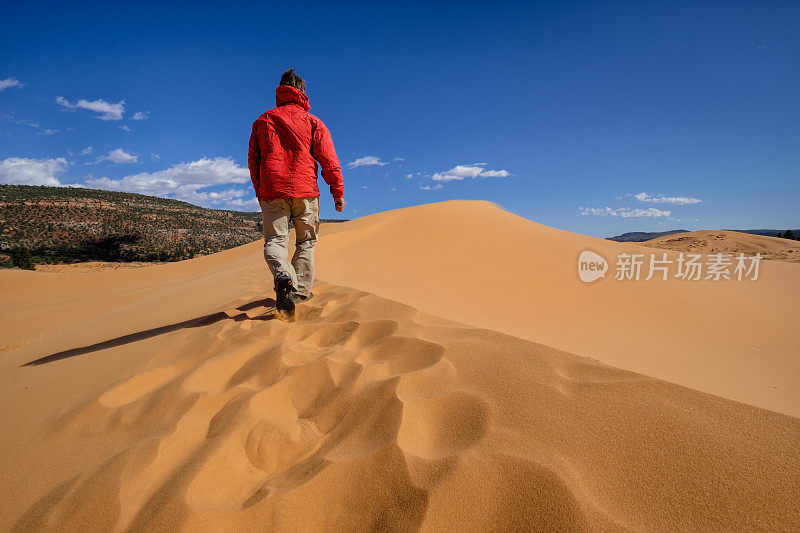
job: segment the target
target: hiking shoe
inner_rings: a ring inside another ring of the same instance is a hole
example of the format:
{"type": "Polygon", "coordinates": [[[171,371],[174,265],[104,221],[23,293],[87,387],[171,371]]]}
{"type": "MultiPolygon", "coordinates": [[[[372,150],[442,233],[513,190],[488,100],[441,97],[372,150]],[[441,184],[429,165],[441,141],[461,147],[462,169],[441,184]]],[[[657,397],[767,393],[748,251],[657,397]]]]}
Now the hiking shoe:
{"type": "Polygon", "coordinates": [[[285,321],[292,321],[295,313],[295,304],[293,298],[294,287],[290,276],[284,273],[279,273],[275,279],[276,307],[276,317],[285,321]]]}
{"type": "Polygon", "coordinates": [[[313,298],[314,294],[310,291],[308,295],[303,295],[295,294],[293,298],[294,302],[306,302],[313,298]]]}

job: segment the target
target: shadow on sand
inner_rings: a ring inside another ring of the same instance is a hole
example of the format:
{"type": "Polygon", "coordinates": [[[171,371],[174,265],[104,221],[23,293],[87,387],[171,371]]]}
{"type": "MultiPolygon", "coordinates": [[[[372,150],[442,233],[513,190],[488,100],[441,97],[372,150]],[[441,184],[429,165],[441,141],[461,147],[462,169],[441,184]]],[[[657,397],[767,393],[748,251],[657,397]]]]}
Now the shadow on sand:
{"type": "Polygon", "coordinates": [[[40,365],[113,347],[125,345],[182,329],[206,326],[224,320],[229,319],[238,322],[246,320],[259,320],[263,321],[275,319],[274,310],[275,303],[273,298],[264,298],[244,304],[236,308],[237,314],[233,314],[229,311],[224,311],[190,319],[182,322],[158,327],[143,331],[122,336],[91,345],[66,350],[48,355],[21,365],[23,367],[40,365]],[[252,318],[245,313],[250,310],[260,307],[272,308],[265,313],[252,318]]]}

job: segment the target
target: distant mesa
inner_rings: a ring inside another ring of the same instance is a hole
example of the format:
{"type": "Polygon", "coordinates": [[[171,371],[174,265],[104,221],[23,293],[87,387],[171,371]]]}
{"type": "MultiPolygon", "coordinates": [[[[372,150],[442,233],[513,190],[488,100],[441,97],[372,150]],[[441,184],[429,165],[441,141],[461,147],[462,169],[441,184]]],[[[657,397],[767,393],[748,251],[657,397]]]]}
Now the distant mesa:
{"type": "MultiPolygon", "coordinates": [[[[689,230],[681,229],[659,232],[629,232],[619,235],[605,238],[617,242],[644,242],[664,236],[680,233],[690,233],[689,230]]],[[[731,231],[755,235],[775,237],[784,232],[786,230],[764,229],[734,230],[735,229],[724,229],[718,231],[731,231]]],[[[791,230],[795,236],[800,234],[800,229],[795,229],[791,230]]]]}
{"type": "Polygon", "coordinates": [[[620,242],[644,242],[659,237],[679,233],[683,233],[689,230],[679,229],[677,230],[671,230],[663,232],[629,232],[619,235],[606,238],[609,240],[620,242]]]}

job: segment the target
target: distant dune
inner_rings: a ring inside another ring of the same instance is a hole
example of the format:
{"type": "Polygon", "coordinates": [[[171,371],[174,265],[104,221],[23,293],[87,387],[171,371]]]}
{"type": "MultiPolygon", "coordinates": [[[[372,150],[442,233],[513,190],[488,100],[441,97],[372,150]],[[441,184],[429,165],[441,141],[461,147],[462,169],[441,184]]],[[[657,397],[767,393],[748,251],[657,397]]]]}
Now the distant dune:
{"type": "Polygon", "coordinates": [[[702,230],[692,232],[678,233],[660,237],[641,243],[646,246],[684,252],[708,254],[713,253],[736,254],[742,253],[750,255],[760,253],[764,259],[785,261],[800,262],[800,242],[787,239],[729,231],[702,230]]]}
{"type": "Polygon", "coordinates": [[[617,281],[611,278],[584,285],[576,275],[577,256],[587,248],[610,260],[621,252],[650,253],[653,249],[566,233],[514,216],[486,202],[448,202],[392,211],[322,228],[315,299],[300,305],[296,323],[274,321],[272,293],[258,242],[188,261],[140,268],[85,273],[0,271],[0,530],[393,531],[800,530],[800,449],[799,334],[793,326],[800,311],[800,264],[765,262],[758,281],[617,281]]]}

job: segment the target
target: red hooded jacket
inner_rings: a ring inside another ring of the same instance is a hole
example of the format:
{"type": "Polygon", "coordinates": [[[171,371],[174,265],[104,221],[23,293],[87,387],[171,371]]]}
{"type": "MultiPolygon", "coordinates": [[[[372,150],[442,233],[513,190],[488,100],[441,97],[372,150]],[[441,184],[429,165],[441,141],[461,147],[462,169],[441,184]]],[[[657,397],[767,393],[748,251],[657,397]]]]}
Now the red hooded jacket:
{"type": "Polygon", "coordinates": [[[317,160],[321,168],[322,175],[334,199],[343,197],[343,180],[340,166],[329,131],[321,120],[308,112],[309,104],[305,93],[286,85],[279,85],[275,92],[277,107],[262,114],[253,124],[249,143],[248,164],[253,185],[258,199],[262,199],[318,197],[320,193],[317,184],[317,160]]]}

